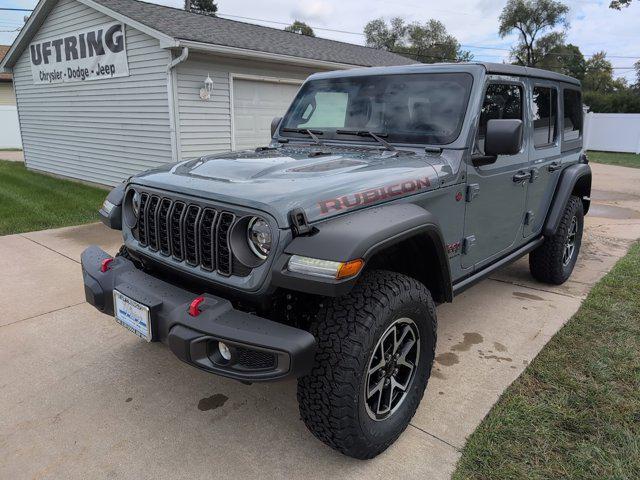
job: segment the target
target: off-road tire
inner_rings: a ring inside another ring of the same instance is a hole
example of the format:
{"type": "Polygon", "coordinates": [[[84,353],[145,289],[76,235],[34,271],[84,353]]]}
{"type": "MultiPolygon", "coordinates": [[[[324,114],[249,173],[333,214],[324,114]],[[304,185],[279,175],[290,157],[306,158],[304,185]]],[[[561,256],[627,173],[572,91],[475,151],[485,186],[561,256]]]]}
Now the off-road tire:
{"type": "Polygon", "coordinates": [[[537,280],[544,283],[559,285],[564,283],[570,276],[574,268],[580,249],[583,231],[584,221],[583,205],[581,199],[575,196],[571,196],[568,202],[556,233],[552,237],[547,237],[542,245],[529,254],[529,265],[532,276],[537,280]],[[564,253],[574,217],[577,224],[577,229],[573,253],[569,262],[564,264],[564,253]]]}
{"type": "Polygon", "coordinates": [[[430,374],[435,352],[437,323],[435,305],[428,289],[418,281],[402,274],[379,270],[366,273],[349,294],[342,297],[324,300],[311,327],[318,343],[314,366],[309,374],[298,381],[297,395],[301,417],[308,428],[318,439],[344,454],[359,459],[373,458],[389,447],[407,427],[423,396],[430,374]],[[364,388],[369,361],[378,341],[390,325],[400,318],[412,318],[419,333],[420,352],[412,382],[397,410],[384,420],[374,421],[367,412],[364,388]]]}

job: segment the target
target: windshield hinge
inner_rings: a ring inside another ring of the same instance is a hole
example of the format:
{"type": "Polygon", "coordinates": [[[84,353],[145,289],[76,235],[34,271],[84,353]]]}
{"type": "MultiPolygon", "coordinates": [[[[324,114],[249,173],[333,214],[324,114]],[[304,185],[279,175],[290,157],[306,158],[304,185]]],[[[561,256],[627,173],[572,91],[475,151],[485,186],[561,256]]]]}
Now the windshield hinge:
{"type": "Polygon", "coordinates": [[[312,233],[313,229],[314,228],[309,225],[306,213],[303,208],[298,207],[289,211],[289,217],[290,223],[294,237],[306,235],[312,233]]]}

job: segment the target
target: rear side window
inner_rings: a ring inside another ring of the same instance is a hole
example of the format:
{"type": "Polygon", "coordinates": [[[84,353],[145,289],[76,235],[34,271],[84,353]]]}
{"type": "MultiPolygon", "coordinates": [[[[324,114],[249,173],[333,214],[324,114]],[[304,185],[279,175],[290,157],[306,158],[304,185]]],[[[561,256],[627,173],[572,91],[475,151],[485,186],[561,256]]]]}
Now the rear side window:
{"type": "Polygon", "coordinates": [[[582,135],[583,127],[583,109],[581,96],[581,92],[577,90],[565,89],[563,93],[564,114],[563,123],[564,140],[567,141],[579,139],[582,135]]]}
{"type": "Polygon", "coordinates": [[[534,146],[537,148],[553,145],[556,140],[557,136],[556,126],[557,122],[558,96],[556,88],[540,87],[534,87],[533,94],[533,114],[534,136],[534,146]]]}
{"type": "Polygon", "coordinates": [[[495,119],[523,119],[523,90],[521,86],[513,84],[490,84],[487,88],[481,112],[478,134],[477,148],[480,153],[484,154],[484,139],[486,134],[488,121],[495,119]]]}

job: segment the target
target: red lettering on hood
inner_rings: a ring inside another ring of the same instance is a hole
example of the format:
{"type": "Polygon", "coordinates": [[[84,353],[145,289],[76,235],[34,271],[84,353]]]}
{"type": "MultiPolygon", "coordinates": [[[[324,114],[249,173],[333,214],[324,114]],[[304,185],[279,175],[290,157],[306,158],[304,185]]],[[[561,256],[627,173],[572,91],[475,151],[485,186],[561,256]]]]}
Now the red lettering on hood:
{"type": "Polygon", "coordinates": [[[358,206],[371,204],[385,199],[408,194],[430,187],[430,181],[428,177],[421,177],[413,180],[408,180],[351,194],[349,194],[336,198],[329,199],[318,202],[319,209],[322,215],[328,214],[332,211],[340,211],[358,206]]]}

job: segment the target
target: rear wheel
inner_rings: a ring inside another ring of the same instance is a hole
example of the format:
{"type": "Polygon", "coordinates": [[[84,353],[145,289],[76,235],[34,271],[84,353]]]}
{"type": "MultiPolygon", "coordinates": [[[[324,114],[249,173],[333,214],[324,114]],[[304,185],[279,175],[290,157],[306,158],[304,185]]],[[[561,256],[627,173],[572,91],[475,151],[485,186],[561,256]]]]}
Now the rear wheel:
{"type": "Polygon", "coordinates": [[[529,255],[530,270],[534,278],[542,282],[559,285],[565,282],[570,276],[574,268],[581,245],[584,222],[583,204],[580,198],[573,196],[569,199],[556,234],[545,239],[544,243],[529,255]]]}
{"type": "Polygon", "coordinates": [[[318,340],[318,347],[312,372],[298,381],[298,398],[302,419],[315,436],[333,448],[349,456],[362,459],[372,458],[388,448],[406,428],[422,398],[430,373],[434,357],[436,340],[436,320],[435,305],[429,292],[424,285],[405,275],[383,271],[374,271],[365,275],[349,295],[334,299],[327,299],[316,318],[311,330],[318,340]]]}

